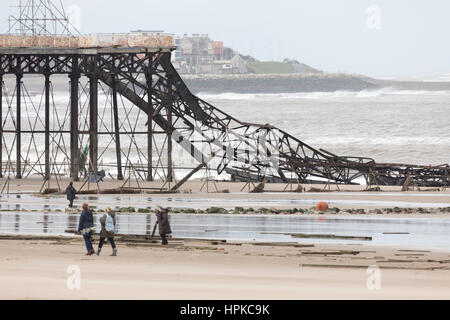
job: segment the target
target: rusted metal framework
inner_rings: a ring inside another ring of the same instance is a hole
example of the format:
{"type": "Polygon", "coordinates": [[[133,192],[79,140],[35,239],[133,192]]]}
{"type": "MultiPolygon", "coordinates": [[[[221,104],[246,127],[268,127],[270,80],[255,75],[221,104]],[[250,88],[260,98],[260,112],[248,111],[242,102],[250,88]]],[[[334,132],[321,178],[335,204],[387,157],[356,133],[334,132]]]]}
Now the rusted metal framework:
{"type": "Polygon", "coordinates": [[[369,185],[403,185],[407,183],[417,186],[446,186],[450,184],[448,165],[430,167],[398,164],[378,164],[371,158],[337,156],[321,149],[315,149],[276,127],[242,122],[195,96],[191,93],[171,63],[171,53],[174,48],[172,36],[156,34],[81,35],[70,23],[62,5],[54,5],[52,0],[19,0],[19,14],[11,17],[8,35],[0,35],[0,142],[0,177],[26,178],[32,175],[40,175],[47,180],[53,175],[69,175],[74,179],[104,170],[112,177],[121,180],[133,174],[136,179],[151,181],[157,179],[172,182],[175,178],[174,158],[185,157],[196,160],[193,169],[182,181],[204,167],[217,169],[219,175],[226,174],[233,179],[248,181],[355,184],[363,180],[369,185]],[[61,98],[61,93],[55,94],[54,79],[61,76],[68,77],[68,96],[61,98]],[[37,78],[42,80],[42,92],[30,92],[26,82],[37,78]],[[110,149],[114,149],[114,161],[105,160],[110,149]],[[180,147],[181,153],[174,153],[173,141],[180,147]]]}
{"type": "Polygon", "coordinates": [[[356,184],[363,180],[370,185],[403,185],[408,177],[415,186],[446,186],[450,184],[448,165],[430,167],[398,164],[379,164],[369,158],[336,156],[324,150],[315,149],[276,127],[242,122],[193,95],[189,90],[171,63],[171,47],[150,48],[63,49],[0,49],[0,80],[2,84],[0,112],[1,120],[0,133],[3,146],[0,156],[0,172],[2,176],[14,174],[18,179],[36,174],[48,179],[52,174],[70,174],[76,181],[80,176],[80,171],[97,173],[100,166],[105,169],[102,158],[107,148],[115,148],[116,161],[105,171],[114,169],[113,178],[122,179],[133,167],[138,179],[147,180],[160,179],[171,182],[174,178],[172,142],[178,143],[187,155],[202,163],[214,155],[215,161],[211,162],[219,174],[225,173],[238,180],[282,182],[356,184]],[[56,108],[52,78],[59,75],[67,75],[70,83],[70,92],[66,110],[56,108]],[[39,99],[30,97],[24,80],[31,75],[42,77],[44,86],[39,99]],[[6,90],[5,77],[14,78],[14,90],[6,90]],[[99,140],[107,146],[99,150],[99,140]]]}
{"type": "MultiPolygon", "coordinates": [[[[145,154],[135,137],[145,135],[152,146],[155,134],[165,133],[156,131],[155,126],[145,127],[147,116],[143,118],[143,111],[137,108],[132,108],[117,91],[118,86],[117,75],[104,70],[103,59],[113,59],[116,63],[120,60],[130,62],[129,69],[144,62],[157,53],[117,53],[112,49],[106,54],[67,53],[59,49],[45,54],[20,53],[16,54],[0,54],[1,108],[1,124],[0,131],[3,147],[0,153],[0,174],[20,178],[32,175],[42,175],[47,179],[53,174],[62,175],[68,173],[77,181],[81,171],[94,173],[98,171],[98,163],[106,149],[115,144],[117,161],[113,166],[117,168],[117,178],[122,179],[127,169],[152,164],[148,157],[151,152],[145,154]],[[55,101],[52,78],[66,74],[70,83],[70,94],[67,98],[66,108],[58,107],[55,101]],[[44,87],[41,93],[30,94],[25,81],[31,76],[43,78],[44,87]],[[6,80],[11,81],[11,75],[14,79],[14,88],[8,91],[6,80]],[[98,140],[106,140],[104,150],[99,152],[98,140]],[[99,104],[99,96],[105,101],[99,104]],[[146,130],[137,131],[140,126],[146,130]],[[107,78],[106,83],[100,81],[107,78]]],[[[150,169],[146,179],[151,180],[155,171],[150,169]]],[[[133,174],[137,174],[143,176],[138,170],[133,170],[133,174]]],[[[157,154],[162,158],[161,151],[156,149],[157,154]]],[[[158,49],[167,53],[170,49],[158,49]]],[[[144,51],[136,48],[135,52],[144,51]]],[[[13,51],[9,47],[6,52],[13,51]]]]}

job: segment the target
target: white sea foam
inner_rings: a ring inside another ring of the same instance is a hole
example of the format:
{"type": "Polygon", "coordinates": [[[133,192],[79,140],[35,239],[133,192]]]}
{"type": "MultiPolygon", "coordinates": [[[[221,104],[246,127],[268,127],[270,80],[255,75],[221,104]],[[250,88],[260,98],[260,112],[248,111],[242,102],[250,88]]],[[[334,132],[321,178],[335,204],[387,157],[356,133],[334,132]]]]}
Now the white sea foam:
{"type": "Polygon", "coordinates": [[[327,144],[352,145],[390,145],[395,146],[418,145],[450,145],[450,137],[417,137],[395,136],[371,137],[337,136],[339,137],[333,136],[325,136],[321,137],[307,139],[308,143],[312,144],[323,145],[327,144]]]}
{"type": "Polygon", "coordinates": [[[450,82],[450,73],[446,73],[448,74],[443,74],[432,77],[429,77],[425,79],[422,80],[425,82],[450,82]]]}
{"type": "Polygon", "coordinates": [[[384,88],[376,90],[348,91],[320,92],[309,92],[287,93],[275,93],[277,94],[269,93],[266,94],[262,93],[231,93],[233,92],[214,94],[215,93],[202,92],[197,95],[204,100],[260,100],[283,99],[330,99],[353,98],[359,98],[363,99],[368,98],[374,98],[384,96],[450,96],[450,90],[444,90],[431,91],[427,90],[400,90],[393,88],[384,88]]]}

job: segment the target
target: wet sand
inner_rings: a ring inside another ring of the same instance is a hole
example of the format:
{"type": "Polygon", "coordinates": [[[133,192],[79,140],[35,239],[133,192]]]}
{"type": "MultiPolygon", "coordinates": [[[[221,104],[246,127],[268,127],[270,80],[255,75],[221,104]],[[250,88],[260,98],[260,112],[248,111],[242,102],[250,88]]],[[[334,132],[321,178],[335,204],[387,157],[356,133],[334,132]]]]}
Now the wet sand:
{"type": "MultiPolygon", "coordinates": [[[[208,187],[203,180],[194,179],[187,182],[180,187],[179,192],[183,193],[191,191],[195,193],[200,192],[203,186],[203,192],[207,192],[207,186],[210,192],[216,192],[215,184],[219,192],[226,190],[232,192],[247,192],[252,189],[257,183],[249,184],[242,182],[218,181],[217,182],[209,181],[208,187]]],[[[22,179],[14,179],[13,177],[9,180],[10,190],[13,192],[38,192],[43,185],[44,181],[41,176],[32,176],[22,179]]],[[[138,185],[134,179],[124,185],[124,181],[113,180],[108,177],[98,184],[101,189],[113,189],[122,186],[136,188],[138,185]]],[[[265,191],[273,191],[277,192],[286,191],[293,191],[297,188],[297,184],[273,183],[268,183],[265,187],[265,191]]],[[[144,181],[139,181],[139,186],[143,188],[149,188],[158,189],[163,187],[168,188],[175,186],[175,182],[168,183],[158,180],[152,182],[144,181]]],[[[335,191],[364,191],[367,186],[359,185],[339,185],[331,184],[326,188],[335,191]]],[[[65,177],[59,177],[58,181],[53,177],[49,185],[47,182],[44,187],[58,188],[58,184],[64,189],[71,180],[65,177]]],[[[96,190],[98,185],[94,183],[87,184],[83,179],[82,181],[74,182],[75,189],[79,189],[84,184],[83,190],[96,190]]],[[[401,191],[402,186],[379,186],[384,192],[396,192],[401,191]]],[[[325,184],[304,184],[303,187],[307,190],[312,188],[325,189],[325,184]]],[[[430,188],[419,188],[424,191],[434,191],[441,188],[428,187],[430,188]]],[[[2,186],[8,179],[3,178],[0,182],[2,186]]],[[[448,187],[446,194],[450,194],[450,190],[448,187]]]]}
{"type": "MultiPolygon", "coordinates": [[[[51,240],[29,237],[25,240],[12,240],[7,237],[0,240],[0,299],[450,299],[450,253],[422,250],[414,251],[391,247],[378,247],[353,244],[315,244],[312,238],[310,244],[272,244],[228,243],[186,240],[164,247],[147,242],[119,243],[119,257],[109,257],[110,248],[107,243],[101,256],[85,257],[82,238],[68,236],[51,240]],[[79,266],[81,271],[81,290],[68,290],[67,283],[69,266],[79,266]],[[381,290],[369,290],[366,283],[370,276],[367,272],[368,266],[378,266],[381,271],[381,290]]],[[[305,193],[283,192],[286,184],[267,184],[265,193],[248,193],[248,188],[241,192],[245,183],[217,182],[217,193],[213,183],[209,184],[209,194],[201,181],[190,181],[176,194],[80,195],[74,203],[78,206],[87,201],[92,207],[118,206],[152,207],[156,205],[191,208],[206,208],[214,206],[229,208],[235,207],[311,208],[317,201],[328,201],[331,207],[358,209],[390,208],[394,207],[425,208],[450,207],[450,191],[437,190],[402,192],[400,187],[382,187],[382,192],[364,192],[365,186],[339,186],[341,192],[335,192],[336,186],[330,186],[331,192],[309,192],[305,193]]],[[[1,210],[35,209],[49,211],[67,206],[65,195],[37,196],[43,181],[37,177],[23,180],[12,180],[9,184],[10,196],[2,195],[0,199],[1,210]]],[[[100,189],[112,189],[121,186],[121,182],[106,181],[100,184],[100,189]]],[[[143,188],[161,188],[162,182],[140,183],[143,188]]],[[[422,214],[411,213],[406,215],[392,213],[389,217],[423,217],[422,214]]],[[[445,218],[450,215],[444,212],[425,217],[445,218]]],[[[313,187],[323,189],[323,185],[316,186],[304,185],[307,190],[313,187]]],[[[68,183],[68,179],[59,182],[63,189],[68,183]]],[[[52,181],[50,188],[57,188],[56,181],[52,181]]],[[[80,188],[82,182],[76,182],[74,188],[80,188]]],[[[90,190],[96,189],[96,185],[90,184],[90,190]]]]}
{"type": "Polygon", "coordinates": [[[101,256],[84,257],[84,246],[80,237],[63,239],[41,240],[30,238],[26,240],[0,240],[0,299],[450,299],[450,255],[446,252],[412,251],[381,247],[377,248],[358,245],[300,245],[222,243],[214,244],[210,241],[190,241],[178,242],[167,247],[149,243],[118,243],[119,255],[115,257],[108,256],[111,250],[106,243],[101,256]],[[81,273],[80,290],[68,290],[67,285],[67,268],[72,265],[79,266],[81,273]],[[367,280],[371,275],[367,273],[367,266],[377,265],[381,271],[380,290],[367,289],[367,280]]]}
{"type": "MultiPolygon", "coordinates": [[[[140,182],[140,186],[146,189],[140,194],[119,195],[115,194],[87,195],[79,195],[75,201],[75,205],[80,206],[82,202],[86,202],[95,207],[103,207],[109,205],[123,207],[130,205],[138,207],[143,207],[159,205],[170,207],[198,208],[221,207],[230,209],[239,206],[247,208],[271,207],[280,209],[305,208],[313,208],[318,201],[327,201],[331,207],[337,207],[343,209],[365,209],[402,207],[407,208],[433,208],[450,207],[450,189],[437,191],[433,188],[423,189],[419,191],[401,192],[401,187],[382,187],[382,192],[365,192],[365,186],[341,186],[331,185],[328,192],[308,192],[300,193],[290,192],[292,187],[285,184],[267,184],[264,193],[249,193],[249,188],[244,188],[246,183],[235,183],[227,182],[209,183],[209,193],[203,181],[189,181],[175,194],[166,194],[148,193],[164,186],[162,182],[155,182],[140,182]]],[[[48,205],[55,207],[64,208],[67,204],[64,194],[34,197],[40,190],[43,182],[41,178],[28,178],[24,180],[11,180],[9,184],[10,196],[0,198],[0,204],[37,206],[48,205]],[[27,198],[27,194],[35,195],[27,198]]],[[[101,190],[119,188],[124,182],[108,180],[99,184],[101,190]]],[[[323,190],[325,185],[304,185],[307,191],[313,188],[323,190]]],[[[63,192],[69,181],[67,178],[59,182],[63,192]]],[[[51,188],[58,188],[57,182],[53,180],[50,185],[51,188]]],[[[74,185],[77,190],[82,186],[83,182],[76,182],[74,185]]],[[[90,190],[95,191],[97,188],[96,184],[89,184],[90,190]]],[[[87,184],[82,190],[87,190],[87,184]]],[[[131,186],[136,187],[135,181],[131,186]]],[[[297,186],[292,186],[293,191],[297,186]]]]}

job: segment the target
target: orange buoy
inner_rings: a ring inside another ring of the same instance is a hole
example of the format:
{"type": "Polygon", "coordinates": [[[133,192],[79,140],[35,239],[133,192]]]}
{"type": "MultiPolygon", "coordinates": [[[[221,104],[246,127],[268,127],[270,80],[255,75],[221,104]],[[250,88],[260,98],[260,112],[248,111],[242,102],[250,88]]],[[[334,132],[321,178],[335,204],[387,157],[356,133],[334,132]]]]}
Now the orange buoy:
{"type": "Polygon", "coordinates": [[[316,209],[318,211],[324,211],[328,209],[328,204],[325,202],[319,202],[318,204],[317,202],[316,209]]]}

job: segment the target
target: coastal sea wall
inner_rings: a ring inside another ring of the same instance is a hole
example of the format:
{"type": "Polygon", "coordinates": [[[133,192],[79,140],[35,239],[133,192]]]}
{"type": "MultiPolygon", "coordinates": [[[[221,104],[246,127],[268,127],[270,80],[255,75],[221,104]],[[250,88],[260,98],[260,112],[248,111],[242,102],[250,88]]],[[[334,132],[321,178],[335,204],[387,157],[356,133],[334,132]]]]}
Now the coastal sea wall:
{"type": "Polygon", "coordinates": [[[339,74],[246,74],[244,75],[183,75],[182,77],[188,86],[192,93],[196,94],[201,92],[216,93],[234,92],[235,93],[283,93],[306,92],[314,92],[318,91],[327,92],[331,92],[340,90],[357,91],[381,88],[374,79],[369,78],[357,75],[339,74]]]}
{"type": "MultiPolygon", "coordinates": [[[[450,91],[450,82],[440,81],[408,81],[380,80],[360,75],[350,74],[335,74],[327,73],[313,74],[253,74],[231,75],[182,75],[183,80],[185,81],[189,89],[193,94],[204,93],[210,93],[214,94],[227,93],[261,94],[268,93],[328,92],[343,91],[350,91],[375,90],[385,88],[389,88],[397,90],[412,90],[419,91],[423,90],[434,91],[450,91]]],[[[53,89],[60,92],[68,92],[68,80],[67,76],[59,75],[52,76],[53,89]]],[[[42,90],[42,80],[40,76],[35,76],[31,75],[26,77],[25,81],[29,90],[35,91],[40,93],[42,90]]],[[[5,75],[4,80],[7,88],[14,88],[16,80],[15,75],[5,75]]]]}
{"type": "Polygon", "coordinates": [[[283,93],[316,92],[355,91],[370,90],[374,90],[388,87],[400,90],[428,90],[433,91],[450,90],[450,82],[410,81],[396,81],[380,80],[360,75],[348,74],[338,74],[323,73],[319,74],[254,74],[232,75],[181,75],[193,94],[202,93],[226,93],[230,92],[237,93],[283,93]]]}

